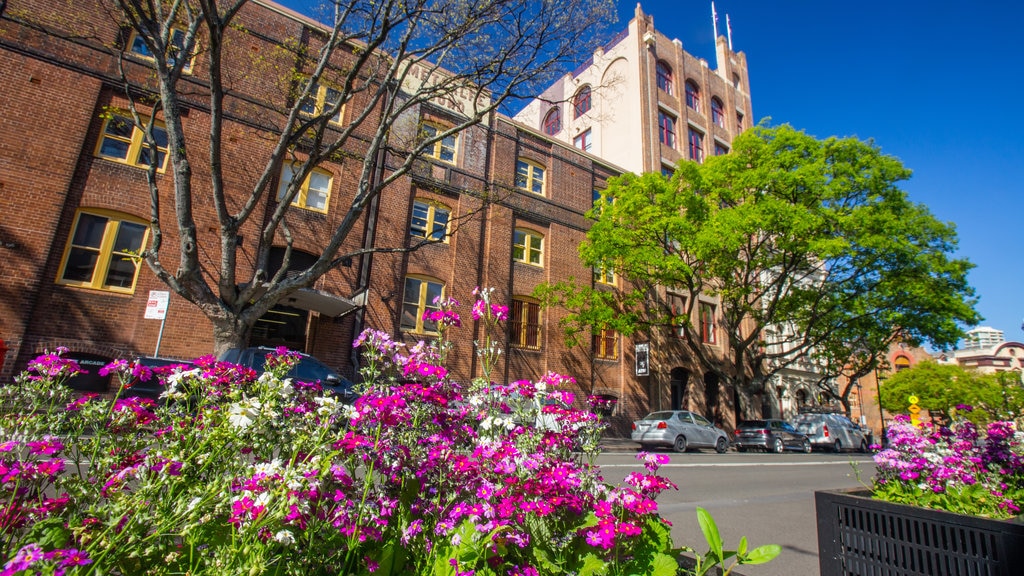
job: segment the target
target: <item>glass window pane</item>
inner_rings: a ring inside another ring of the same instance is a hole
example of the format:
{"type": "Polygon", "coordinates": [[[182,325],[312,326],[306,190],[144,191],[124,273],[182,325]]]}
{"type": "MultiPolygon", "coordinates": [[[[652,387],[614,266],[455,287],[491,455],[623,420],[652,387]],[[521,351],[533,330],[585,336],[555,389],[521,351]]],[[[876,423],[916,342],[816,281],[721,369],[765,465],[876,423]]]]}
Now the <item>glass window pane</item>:
{"type": "Polygon", "coordinates": [[[91,282],[98,255],[98,251],[79,248],[71,248],[62,278],[65,280],[79,282],[91,282]]]}
{"type": "Polygon", "coordinates": [[[442,285],[438,283],[428,282],[427,285],[425,305],[432,308],[436,308],[434,301],[442,296],[442,285]]]}
{"type": "Polygon", "coordinates": [[[105,232],[108,219],[104,217],[91,214],[84,213],[80,215],[72,242],[73,246],[99,248],[102,242],[102,239],[105,232]]]}
{"type": "Polygon", "coordinates": [[[130,144],[127,142],[111,138],[105,138],[102,143],[99,153],[103,156],[114,158],[127,159],[130,144]]]}
{"type": "Polygon", "coordinates": [[[113,252],[119,252],[123,253],[129,251],[137,252],[141,251],[143,240],[146,230],[146,226],[140,224],[129,222],[121,222],[118,228],[118,231],[113,248],[113,252]]]}
{"type": "Polygon", "coordinates": [[[403,305],[400,325],[402,329],[414,329],[417,327],[418,305],[407,303],[403,305]]]}
{"type": "Polygon", "coordinates": [[[432,238],[436,240],[441,240],[445,237],[449,215],[448,211],[439,209],[435,209],[434,218],[434,223],[432,233],[432,238]]]}
{"type": "Polygon", "coordinates": [[[153,138],[159,148],[167,149],[168,145],[168,137],[166,129],[158,126],[152,126],[152,132],[153,138]]]}
{"type": "Polygon", "coordinates": [[[277,200],[280,201],[285,197],[288,186],[294,177],[295,171],[295,167],[290,165],[285,167],[282,171],[277,200]]]}
{"type": "Polygon", "coordinates": [[[130,258],[113,253],[104,285],[113,287],[130,288],[133,284],[137,268],[136,263],[130,258]]]}
{"type": "Polygon", "coordinates": [[[123,116],[115,115],[106,122],[105,133],[111,135],[122,138],[130,139],[134,128],[132,120],[123,116]]]}
{"type": "Polygon", "coordinates": [[[422,237],[426,237],[426,231],[429,213],[429,208],[427,205],[420,202],[415,202],[413,208],[410,227],[410,233],[415,236],[422,237]]]}
{"type": "Polygon", "coordinates": [[[152,57],[152,54],[146,45],[142,37],[142,36],[136,34],[133,39],[130,49],[131,52],[142,56],[148,57],[152,57]]]}

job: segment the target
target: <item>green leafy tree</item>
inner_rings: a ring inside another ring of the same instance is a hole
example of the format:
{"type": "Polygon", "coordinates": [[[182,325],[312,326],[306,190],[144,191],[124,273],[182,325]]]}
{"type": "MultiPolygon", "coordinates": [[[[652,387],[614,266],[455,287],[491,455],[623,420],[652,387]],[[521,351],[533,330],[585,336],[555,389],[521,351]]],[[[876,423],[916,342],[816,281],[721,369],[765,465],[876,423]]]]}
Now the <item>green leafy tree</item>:
{"type": "Polygon", "coordinates": [[[122,84],[131,105],[121,122],[144,133],[151,163],[147,175],[151,201],[150,225],[152,242],[140,252],[141,260],[172,290],[200,308],[213,325],[216,352],[245,343],[256,321],[279,301],[312,284],[333,267],[368,252],[406,250],[407,246],[359,246],[359,223],[379,195],[453,135],[484,122],[512,101],[531,98],[590,54],[598,32],[614,19],[614,6],[609,0],[497,0],[489,3],[454,0],[336,0],[324,3],[318,15],[321,25],[308,24],[304,30],[261,30],[262,23],[244,16],[257,6],[247,0],[89,0],[70,9],[20,8],[15,16],[39,30],[114,54],[118,67],[106,80],[113,85],[122,84]],[[293,236],[288,217],[306,179],[320,164],[343,162],[356,183],[346,193],[345,207],[332,202],[333,225],[322,237],[323,250],[310,262],[292,268],[293,236]],[[421,106],[436,105],[451,110],[451,125],[429,131],[417,129],[421,106]],[[239,264],[236,249],[246,225],[259,230],[253,266],[239,264]],[[276,181],[285,165],[294,174],[278,203],[276,181]],[[275,271],[270,262],[271,246],[285,246],[284,261],[275,271]],[[229,167],[244,165],[251,179],[239,183],[229,167]],[[159,178],[156,163],[167,152],[167,177],[159,178]],[[251,150],[227,143],[241,137],[252,140],[251,150]],[[152,118],[159,116],[164,125],[157,135],[152,118]],[[109,41],[118,28],[126,41],[109,41]],[[130,52],[149,54],[144,63],[130,52]],[[213,218],[202,212],[212,206],[213,218]]]}
{"type": "Polygon", "coordinates": [[[981,424],[997,420],[1018,420],[1024,412],[1024,388],[1021,384],[1020,374],[1015,372],[984,373],[955,364],[940,364],[936,362],[926,361],[896,373],[882,382],[880,396],[881,406],[891,413],[908,413],[910,396],[917,396],[917,405],[933,414],[941,414],[949,418],[959,415],[981,424]],[[970,406],[972,410],[964,410],[962,406],[970,406]]]}
{"type": "MultiPolygon", "coordinates": [[[[548,304],[566,305],[572,312],[564,325],[568,333],[593,331],[598,322],[627,333],[656,331],[678,323],[686,350],[706,369],[734,385],[747,402],[772,374],[803,358],[818,360],[825,376],[866,374],[882,361],[883,353],[896,338],[943,347],[954,344],[962,333],[961,326],[978,322],[972,288],[966,283],[970,262],[954,258],[956,235],[952,224],[940,222],[922,205],[911,202],[897,184],[910,176],[909,169],[871,143],[849,138],[818,140],[789,126],[769,127],[761,125],[737,137],[730,154],[712,157],[702,164],[683,161],[670,180],[659,174],[625,175],[612,181],[591,213],[595,221],[579,254],[587,265],[613,269],[629,283],[613,300],[585,296],[596,289],[575,281],[546,286],[538,292],[548,304]],[[700,329],[692,323],[700,294],[717,297],[728,353],[723,357],[702,342],[700,329]],[[665,290],[686,294],[686,309],[672,313],[664,296],[665,290]],[[610,307],[614,314],[597,311],[592,306],[610,307]]],[[[830,393],[848,399],[848,390],[830,393]]]]}

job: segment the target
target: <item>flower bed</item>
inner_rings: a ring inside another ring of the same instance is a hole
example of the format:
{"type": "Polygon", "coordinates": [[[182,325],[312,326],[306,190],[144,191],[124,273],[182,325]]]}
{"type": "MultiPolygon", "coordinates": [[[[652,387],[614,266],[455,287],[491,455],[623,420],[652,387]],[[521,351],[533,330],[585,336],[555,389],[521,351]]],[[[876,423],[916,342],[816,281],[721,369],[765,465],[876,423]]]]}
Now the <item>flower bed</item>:
{"type": "MultiPolygon", "coordinates": [[[[599,417],[574,407],[570,379],[551,373],[538,380],[499,385],[484,377],[465,385],[450,380],[444,365],[447,328],[460,322],[451,300],[426,319],[436,322],[442,338],[435,344],[421,343],[408,349],[382,332],[367,331],[356,340],[363,353],[365,383],[355,404],[346,406],[314,385],[282,378],[297,357],[284,349],[268,358],[268,371],[259,377],[250,369],[200,357],[192,369],[168,368],[159,376],[166,385],[163,404],[117,395],[113,401],[91,396],[75,398],[63,382],[79,368],[59,352],[40,358],[17,383],[0,388],[0,497],[3,574],[360,574],[517,575],[567,573],[588,574],[677,574],[680,549],[673,546],[668,523],[659,516],[655,496],[676,485],[656,473],[668,456],[639,454],[644,470],[631,473],[622,487],[605,485],[594,462],[601,429],[599,417]]],[[[709,515],[699,517],[712,550],[697,559],[704,570],[731,557],[738,563],[763,563],[778,553],[778,547],[724,551],[709,515]]],[[[489,303],[489,291],[481,291],[473,314],[490,334],[508,311],[489,303]]],[[[134,364],[119,362],[111,366],[126,383],[145,376],[134,364]]],[[[486,339],[479,348],[486,374],[501,352],[486,339]]]]}

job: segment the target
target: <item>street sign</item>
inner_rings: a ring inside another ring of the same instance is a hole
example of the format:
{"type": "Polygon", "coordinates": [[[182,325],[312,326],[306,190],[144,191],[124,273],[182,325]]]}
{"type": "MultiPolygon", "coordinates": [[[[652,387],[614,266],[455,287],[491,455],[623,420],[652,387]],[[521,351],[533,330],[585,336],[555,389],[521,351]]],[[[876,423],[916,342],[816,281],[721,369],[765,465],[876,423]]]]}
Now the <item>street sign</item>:
{"type": "Polygon", "coordinates": [[[649,376],[649,343],[637,343],[635,346],[635,351],[636,373],[637,376],[649,376]]]}
{"type": "Polygon", "coordinates": [[[146,319],[158,319],[162,320],[166,318],[167,310],[169,299],[169,291],[164,291],[150,290],[144,317],[146,319]]]}

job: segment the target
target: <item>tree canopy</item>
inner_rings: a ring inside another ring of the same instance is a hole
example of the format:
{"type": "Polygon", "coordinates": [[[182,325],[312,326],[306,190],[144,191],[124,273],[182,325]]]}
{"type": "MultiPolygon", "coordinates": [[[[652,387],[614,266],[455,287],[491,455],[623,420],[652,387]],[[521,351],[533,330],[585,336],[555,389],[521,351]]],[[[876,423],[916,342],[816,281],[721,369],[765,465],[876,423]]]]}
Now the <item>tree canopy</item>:
{"type": "Polygon", "coordinates": [[[627,281],[615,301],[581,296],[599,289],[586,282],[561,283],[541,290],[548,303],[567,305],[578,302],[616,308],[615,315],[601,314],[591,306],[576,306],[567,321],[567,331],[595,331],[599,322],[627,333],[658,330],[677,322],[687,349],[703,366],[751,393],[769,375],[801,359],[814,358],[826,373],[862,375],[875,367],[894,338],[941,347],[953,345],[962,334],[962,326],[978,322],[973,291],[966,280],[971,263],[954,257],[957,242],[954,225],[937,220],[925,206],[911,201],[898,186],[911,172],[872,143],[849,138],[819,140],[789,126],[768,127],[762,124],[736,137],[731,153],[709,158],[702,164],[683,160],[670,179],[655,173],[614,178],[590,214],[595,220],[579,253],[586,264],[614,271],[627,281]],[[694,315],[700,294],[717,304],[727,339],[729,370],[703,342],[694,315]],[[671,310],[661,290],[687,295],[684,313],[671,310]]]}
{"type": "Polygon", "coordinates": [[[940,414],[950,418],[960,415],[980,424],[996,420],[1018,420],[1024,413],[1024,390],[1018,372],[983,373],[954,364],[941,364],[927,360],[894,374],[880,384],[880,405],[891,413],[908,413],[909,396],[917,396],[917,405],[933,414],[940,414]]]}

